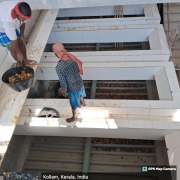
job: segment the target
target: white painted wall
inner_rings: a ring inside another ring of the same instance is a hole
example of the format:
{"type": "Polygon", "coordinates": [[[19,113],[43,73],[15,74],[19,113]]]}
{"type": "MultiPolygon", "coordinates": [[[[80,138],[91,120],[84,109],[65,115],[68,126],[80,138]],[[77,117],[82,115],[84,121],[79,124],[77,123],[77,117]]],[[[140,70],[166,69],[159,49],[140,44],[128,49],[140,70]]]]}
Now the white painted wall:
{"type": "MultiPolygon", "coordinates": [[[[90,7],[78,8],[60,9],[58,13],[57,17],[67,17],[90,16],[107,16],[114,15],[114,6],[103,6],[101,7],[90,7]]],[[[126,15],[143,15],[144,13],[144,7],[145,5],[141,4],[143,5],[127,5],[123,6],[123,14],[126,15]]]]}

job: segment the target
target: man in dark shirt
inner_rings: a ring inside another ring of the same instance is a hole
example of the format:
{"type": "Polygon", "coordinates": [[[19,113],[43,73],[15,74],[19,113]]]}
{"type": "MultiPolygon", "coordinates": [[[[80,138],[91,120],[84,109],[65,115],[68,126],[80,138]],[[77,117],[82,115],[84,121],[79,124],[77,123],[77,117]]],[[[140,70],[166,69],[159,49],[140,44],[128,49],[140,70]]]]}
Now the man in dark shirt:
{"type": "Polygon", "coordinates": [[[78,119],[77,114],[77,109],[78,107],[81,108],[81,106],[86,106],[84,101],[84,97],[86,97],[86,95],[82,78],[81,78],[80,74],[83,75],[82,64],[82,63],[78,58],[71,54],[67,52],[67,51],[62,44],[58,43],[55,43],[52,48],[55,54],[60,60],[57,65],[56,67],[56,71],[59,77],[60,84],[62,89],[62,93],[61,91],[62,96],[67,97],[67,92],[68,94],[68,96],[72,110],[73,116],[70,118],[66,119],[67,122],[70,123],[77,120],[78,119]]]}

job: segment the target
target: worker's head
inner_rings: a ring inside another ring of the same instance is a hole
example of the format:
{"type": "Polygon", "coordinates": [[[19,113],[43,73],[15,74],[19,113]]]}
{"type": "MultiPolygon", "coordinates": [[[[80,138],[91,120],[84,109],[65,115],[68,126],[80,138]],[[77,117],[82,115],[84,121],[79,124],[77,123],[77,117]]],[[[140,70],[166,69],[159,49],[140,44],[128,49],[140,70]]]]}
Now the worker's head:
{"type": "Polygon", "coordinates": [[[20,2],[15,6],[16,7],[12,9],[11,14],[11,15],[13,19],[17,18],[21,21],[24,21],[31,18],[32,16],[32,12],[30,7],[29,4],[28,4],[24,2],[20,2]]]}
{"type": "Polygon", "coordinates": [[[62,59],[63,57],[66,58],[70,58],[68,56],[64,54],[66,51],[67,53],[67,51],[61,43],[57,43],[53,45],[52,48],[53,51],[58,58],[62,59]]]}

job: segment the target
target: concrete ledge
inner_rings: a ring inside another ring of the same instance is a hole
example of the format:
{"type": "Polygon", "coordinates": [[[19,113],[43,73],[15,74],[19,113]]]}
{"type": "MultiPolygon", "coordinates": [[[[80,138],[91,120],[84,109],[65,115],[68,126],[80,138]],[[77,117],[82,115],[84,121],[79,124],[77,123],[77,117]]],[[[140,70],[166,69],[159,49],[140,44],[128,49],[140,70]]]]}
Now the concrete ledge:
{"type": "MultiPolygon", "coordinates": [[[[77,1],[79,2],[74,3],[74,1],[70,0],[62,0],[60,4],[58,0],[51,2],[53,1],[47,0],[42,1],[44,2],[39,1],[27,0],[25,1],[28,2],[33,10],[38,9],[56,9],[62,8],[60,9],[67,8],[72,8],[85,7],[89,7],[106,6],[122,5],[141,4],[149,4],[149,1],[147,0],[140,0],[142,1],[136,0],[121,0],[121,2],[120,2],[116,0],[107,1],[107,0],[102,1],[100,0],[93,0],[90,2],[89,2],[82,0],[77,1]]],[[[179,0],[151,0],[151,4],[160,3],[172,3],[179,2],[179,0]]]]}
{"type": "Polygon", "coordinates": [[[70,124],[66,123],[64,118],[57,119],[51,120],[53,119],[39,118],[26,118],[28,119],[21,118],[17,125],[14,133],[18,135],[23,134],[29,135],[52,136],[65,136],[88,137],[102,137],[115,138],[122,137],[120,138],[142,139],[147,139],[162,140],[164,135],[169,133],[178,131],[178,128],[176,126],[176,122],[163,122],[159,123],[160,128],[154,127],[153,121],[147,121],[125,120],[101,119],[93,121],[94,120],[82,119],[70,124]]]}
{"type": "MultiPolygon", "coordinates": [[[[74,20],[56,20],[53,27],[59,27],[57,28],[66,27],[85,27],[112,25],[131,25],[138,24],[136,25],[145,24],[159,24],[160,22],[160,17],[159,12],[157,6],[157,4],[148,4],[146,5],[133,5],[123,6],[123,13],[124,15],[128,15],[133,14],[133,15],[138,14],[136,15],[141,14],[144,12],[145,17],[137,17],[111,18],[91,19],[84,19],[78,20],[80,19],[74,20]]],[[[114,6],[108,6],[110,7],[105,6],[107,7],[99,7],[71,9],[60,9],[58,13],[58,17],[88,16],[86,15],[93,16],[113,15],[114,17],[114,6]],[[78,10],[78,15],[77,13],[78,10]]]]}

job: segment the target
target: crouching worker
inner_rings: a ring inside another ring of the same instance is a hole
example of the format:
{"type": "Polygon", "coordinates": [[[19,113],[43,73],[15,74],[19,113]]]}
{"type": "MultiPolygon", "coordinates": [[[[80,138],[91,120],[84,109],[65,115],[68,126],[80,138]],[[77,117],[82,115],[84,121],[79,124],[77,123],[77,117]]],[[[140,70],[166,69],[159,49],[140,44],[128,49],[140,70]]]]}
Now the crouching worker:
{"type": "Polygon", "coordinates": [[[21,2],[17,3],[17,1],[5,1],[0,3],[0,46],[5,47],[10,50],[12,56],[17,62],[18,63],[18,67],[22,66],[22,60],[24,60],[25,64],[30,66],[34,66],[38,64],[37,63],[36,61],[27,59],[26,50],[26,45],[25,47],[26,40],[24,35],[25,25],[28,19],[31,19],[32,15],[31,9],[29,5],[25,2],[21,2]],[[20,34],[18,30],[18,29],[20,28],[20,34]]]}
{"type": "Polygon", "coordinates": [[[68,94],[68,96],[72,110],[73,116],[70,118],[66,119],[67,122],[70,123],[77,120],[77,108],[81,108],[81,106],[86,106],[85,102],[84,101],[84,97],[86,97],[83,81],[80,75],[83,75],[82,64],[82,63],[78,58],[71,54],[67,52],[67,51],[62,44],[58,43],[57,43],[53,45],[52,49],[56,56],[60,59],[56,67],[56,71],[59,77],[60,84],[62,89],[62,93],[61,91],[62,96],[67,97],[67,92],[68,94]]]}

